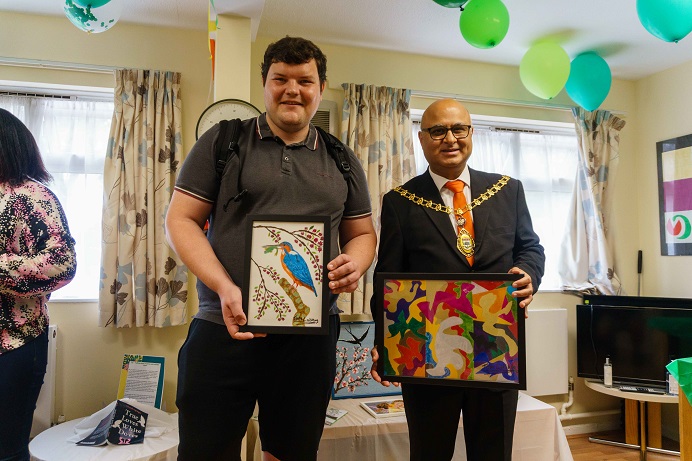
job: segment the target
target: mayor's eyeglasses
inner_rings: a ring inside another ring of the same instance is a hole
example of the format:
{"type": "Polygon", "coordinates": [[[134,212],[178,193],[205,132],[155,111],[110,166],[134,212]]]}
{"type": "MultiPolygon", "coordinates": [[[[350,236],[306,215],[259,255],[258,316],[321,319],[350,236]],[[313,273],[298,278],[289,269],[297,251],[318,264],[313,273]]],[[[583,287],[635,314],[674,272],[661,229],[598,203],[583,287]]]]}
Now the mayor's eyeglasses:
{"type": "Polygon", "coordinates": [[[471,130],[471,125],[456,124],[450,127],[440,126],[438,125],[427,128],[421,128],[421,131],[426,131],[430,136],[433,140],[442,140],[447,136],[447,132],[451,131],[453,136],[457,139],[462,139],[467,138],[471,130]]]}

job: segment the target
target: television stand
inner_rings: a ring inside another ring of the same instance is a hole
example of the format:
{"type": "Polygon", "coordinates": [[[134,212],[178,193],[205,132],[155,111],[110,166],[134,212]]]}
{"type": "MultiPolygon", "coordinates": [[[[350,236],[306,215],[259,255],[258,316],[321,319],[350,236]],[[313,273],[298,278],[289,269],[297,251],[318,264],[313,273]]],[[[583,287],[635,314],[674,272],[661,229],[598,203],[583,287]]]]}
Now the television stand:
{"type": "Polygon", "coordinates": [[[620,390],[617,386],[607,388],[601,381],[585,380],[585,385],[589,388],[598,392],[616,397],[625,399],[625,443],[590,437],[588,441],[632,448],[640,450],[640,460],[645,461],[647,451],[672,455],[680,455],[679,452],[662,449],[661,424],[661,403],[678,403],[678,396],[664,395],[654,393],[636,392],[628,392],[620,390]],[[647,435],[647,419],[649,428],[647,435]]]}

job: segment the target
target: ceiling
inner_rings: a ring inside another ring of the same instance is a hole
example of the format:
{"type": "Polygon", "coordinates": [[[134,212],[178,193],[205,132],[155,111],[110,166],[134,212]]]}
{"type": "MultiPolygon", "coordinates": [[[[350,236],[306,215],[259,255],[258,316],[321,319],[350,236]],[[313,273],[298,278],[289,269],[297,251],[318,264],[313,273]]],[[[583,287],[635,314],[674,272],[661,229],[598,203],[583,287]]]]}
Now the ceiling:
{"type": "MultiPolygon", "coordinates": [[[[585,51],[596,51],[606,60],[615,78],[635,80],[692,60],[692,35],[676,43],[667,43],[648,33],[637,19],[635,0],[503,0],[509,11],[510,25],[505,39],[493,49],[477,49],[465,42],[459,31],[459,10],[440,6],[432,0],[215,0],[216,12],[236,14],[251,18],[253,38],[258,34],[273,37],[289,35],[301,36],[320,43],[339,44],[517,66],[530,46],[538,40],[549,38],[559,43],[572,58],[585,51]]],[[[123,2],[122,22],[189,28],[206,29],[208,0],[113,0],[123,2]]],[[[63,0],[0,0],[0,10],[62,16],[63,0]]]]}

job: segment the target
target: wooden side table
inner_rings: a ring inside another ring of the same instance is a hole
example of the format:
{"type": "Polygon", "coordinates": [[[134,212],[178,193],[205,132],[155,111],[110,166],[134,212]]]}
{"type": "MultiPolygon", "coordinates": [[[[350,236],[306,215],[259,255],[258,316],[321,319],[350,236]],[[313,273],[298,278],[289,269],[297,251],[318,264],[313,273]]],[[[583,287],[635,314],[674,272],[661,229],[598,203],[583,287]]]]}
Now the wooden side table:
{"type": "MultiPolygon", "coordinates": [[[[632,392],[624,392],[615,387],[607,387],[600,381],[585,380],[585,385],[589,388],[601,393],[625,399],[625,444],[591,437],[591,441],[640,449],[640,461],[646,460],[647,451],[669,454],[680,454],[676,451],[662,450],[661,423],[661,403],[678,403],[678,397],[669,395],[632,392]],[[647,433],[647,421],[649,429],[647,433]]],[[[681,425],[680,429],[681,439],[681,453],[682,451],[682,439],[683,429],[681,425]]]]}
{"type": "Polygon", "coordinates": [[[680,392],[679,397],[679,421],[680,443],[680,451],[681,461],[692,461],[692,406],[684,393],[680,392]]]}

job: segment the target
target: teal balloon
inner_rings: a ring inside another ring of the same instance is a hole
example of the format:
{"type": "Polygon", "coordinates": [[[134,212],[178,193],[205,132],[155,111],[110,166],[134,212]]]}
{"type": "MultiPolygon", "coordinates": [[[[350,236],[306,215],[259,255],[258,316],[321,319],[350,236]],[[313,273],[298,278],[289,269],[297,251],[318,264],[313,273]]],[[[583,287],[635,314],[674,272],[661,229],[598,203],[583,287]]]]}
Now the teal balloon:
{"type": "Polygon", "coordinates": [[[471,0],[464,9],[461,14],[459,22],[460,31],[465,40],[470,44],[475,47],[483,49],[493,48],[503,40],[507,33],[509,26],[509,14],[507,9],[501,0],[471,0]]]}
{"type": "Polygon", "coordinates": [[[639,20],[648,32],[660,39],[669,42],[677,42],[689,34],[692,30],[692,2],[689,0],[637,0],[636,4],[639,20]]]}
{"type": "Polygon", "coordinates": [[[569,57],[562,47],[554,43],[548,42],[543,42],[534,45],[529,49],[523,57],[520,63],[520,77],[523,84],[531,93],[543,99],[552,99],[561,91],[568,79],[570,72],[570,61],[569,57]]]}
{"type": "Polygon", "coordinates": [[[66,16],[77,28],[88,33],[100,33],[110,29],[119,19],[122,9],[122,0],[110,0],[106,2],[101,1],[102,5],[97,8],[93,6],[83,6],[77,3],[79,0],[64,0],[63,10],[66,16]]]}
{"type": "Polygon", "coordinates": [[[459,8],[465,4],[468,0],[434,0],[435,2],[436,3],[442,6],[450,8],[459,8]]]}
{"type": "Polygon", "coordinates": [[[110,2],[112,0],[72,0],[75,4],[85,8],[90,6],[92,9],[100,7],[110,2]]]}
{"type": "Polygon", "coordinates": [[[610,90],[612,81],[611,71],[606,61],[594,52],[588,52],[577,56],[571,63],[569,76],[565,86],[565,90],[572,100],[588,111],[596,110],[606,98],[610,90]]]}

